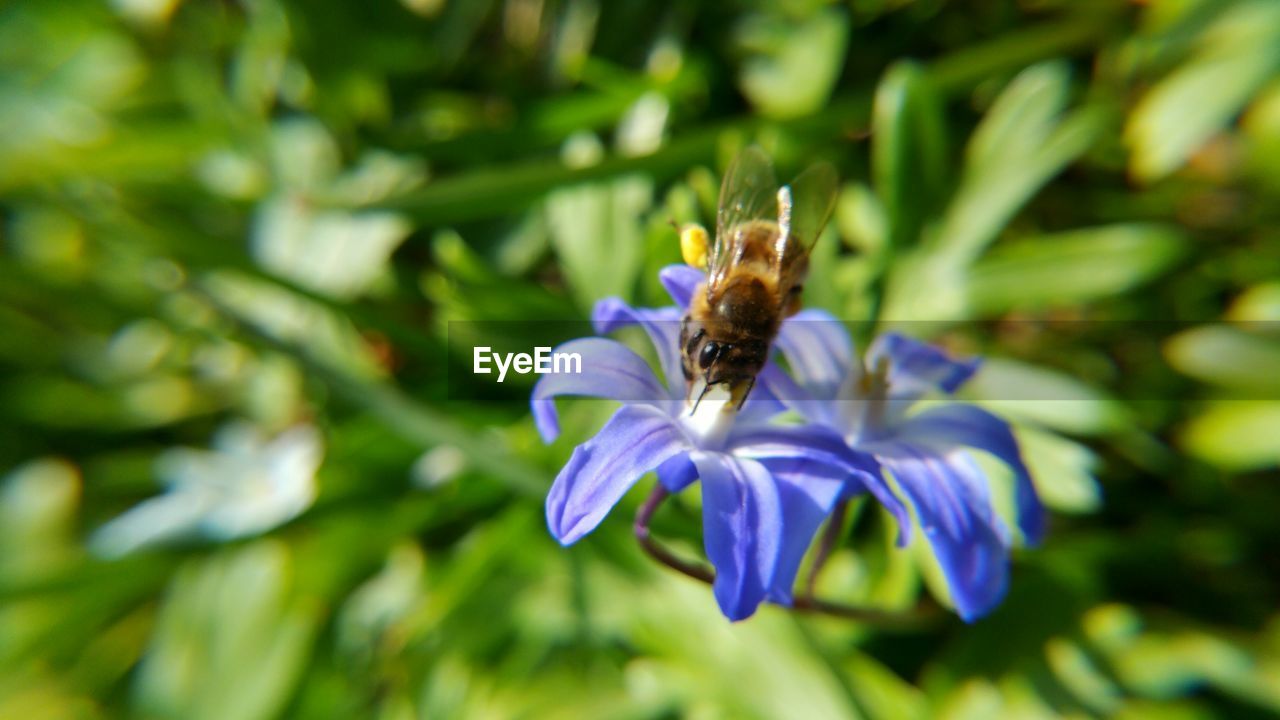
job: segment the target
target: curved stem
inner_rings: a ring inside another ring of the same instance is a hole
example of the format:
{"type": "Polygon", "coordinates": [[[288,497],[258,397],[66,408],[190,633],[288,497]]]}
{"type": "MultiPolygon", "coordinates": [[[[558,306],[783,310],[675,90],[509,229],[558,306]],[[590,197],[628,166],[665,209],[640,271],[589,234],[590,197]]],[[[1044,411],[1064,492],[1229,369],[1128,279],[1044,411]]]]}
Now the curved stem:
{"type": "Polygon", "coordinates": [[[665,565],[692,578],[710,584],[714,582],[714,572],[703,565],[684,561],[655,540],[651,534],[649,523],[653,515],[669,494],[662,485],[658,484],[637,512],[633,528],[638,542],[649,555],[665,565]]]}
{"type": "MultiPolygon", "coordinates": [[[[832,602],[813,597],[811,593],[805,596],[795,598],[792,604],[780,606],[803,612],[826,615],[863,622],[885,628],[911,629],[930,624],[944,617],[938,607],[926,598],[913,609],[900,612],[861,607],[832,602]]],[[[633,527],[638,542],[649,555],[661,563],[687,576],[708,584],[714,583],[715,576],[713,570],[700,563],[690,562],[679,557],[664,546],[653,537],[649,525],[654,514],[670,494],[658,483],[637,512],[633,527]]],[[[843,525],[842,517],[833,519],[833,525],[843,525]]],[[[837,511],[842,512],[848,503],[842,503],[837,511]]]]}
{"type": "Polygon", "coordinates": [[[902,611],[889,611],[837,603],[811,597],[797,597],[789,608],[801,612],[828,615],[861,622],[887,629],[917,629],[936,623],[944,617],[939,607],[927,598],[923,599],[913,608],[902,611]]]}
{"type": "Polygon", "coordinates": [[[838,502],[828,520],[807,577],[804,592],[804,597],[810,599],[814,598],[817,579],[830,554],[838,542],[843,529],[848,510],[849,500],[845,499],[838,502]]]}

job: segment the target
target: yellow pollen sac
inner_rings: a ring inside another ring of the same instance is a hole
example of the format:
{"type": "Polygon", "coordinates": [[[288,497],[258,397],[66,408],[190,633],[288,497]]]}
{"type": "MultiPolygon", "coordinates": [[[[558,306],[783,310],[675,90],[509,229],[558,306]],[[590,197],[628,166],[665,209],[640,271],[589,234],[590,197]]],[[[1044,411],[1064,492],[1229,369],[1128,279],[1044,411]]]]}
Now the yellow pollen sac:
{"type": "Polygon", "coordinates": [[[682,256],[685,263],[691,266],[701,269],[706,269],[708,261],[708,232],[700,225],[692,223],[682,227],[680,233],[680,241],[682,256]]]}

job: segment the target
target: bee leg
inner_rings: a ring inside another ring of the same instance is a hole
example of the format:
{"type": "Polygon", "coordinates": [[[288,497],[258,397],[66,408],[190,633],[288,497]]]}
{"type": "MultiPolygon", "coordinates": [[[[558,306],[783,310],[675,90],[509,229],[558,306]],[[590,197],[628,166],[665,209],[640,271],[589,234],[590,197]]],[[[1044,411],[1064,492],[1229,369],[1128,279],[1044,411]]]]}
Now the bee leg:
{"type": "Polygon", "coordinates": [[[692,407],[690,411],[690,416],[695,415],[699,405],[712,385],[704,380],[703,387],[692,407]]]}
{"type": "Polygon", "coordinates": [[[735,389],[734,395],[737,395],[736,400],[736,409],[740,411],[745,403],[745,401],[752,390],[756,381],[754,376],[748,379],[748,383],[739,395],[737,391],[743,388],[743,385],[738,385],[735,389]]]}
{"type": "Polygon", "coordinates": [[[709,240],[707,231],[700,225],[693,223],[684,226],[680,231],[680,241],[682,257],[686,264],[701,269],[706,269],[708,264],[708,248],[709,240]]]}

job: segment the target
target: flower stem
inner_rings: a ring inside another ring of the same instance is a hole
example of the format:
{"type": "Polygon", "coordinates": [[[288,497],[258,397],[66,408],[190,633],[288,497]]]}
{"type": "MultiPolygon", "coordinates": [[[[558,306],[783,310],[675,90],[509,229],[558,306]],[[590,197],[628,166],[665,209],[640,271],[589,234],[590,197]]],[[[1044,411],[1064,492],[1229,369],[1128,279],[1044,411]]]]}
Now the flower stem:
{"type": "MultiPolygon", "coordinates": [[[[816,598],[810,594],[795,598],[792,604],[781,606],[802,612],[827,615],[853,620],[888,629],[913,629],[932,624],[942,617],[937,606],[926,598],[914,608],[904,611],[887,611],[841,604],[816,598]]],[[[638,511],[633,526],[637,541],[649,555],[661,563],[687,576],[708,584],[714,583],[715,573],[704,565],[681,559],[656,540],[652,535],[649,524],[654,514],[670,494],[662,485],[658,483],[638,511]]],[[[840,517],[832,517],[832,526],[841,527],[848,502],[842,502],[836,510],[840,517]]],[[[839,532],[828,531],[833,543],[839,532]]],[[[828,541],[824,535],[824,545],[828,541]]]]}
{"type": "Polygon", "coordinates": [[[831,552],[838,542],[845,523],[849,502],[847,498],[838,502],[827,522],[806,580],[804,598],[814,599],[817,579],[831,552]]]}
{"type": "Polygon", "coordinates": [[[931,625],[942,619],[943,615],[935,604],[926,598],[920,601],[916,607],[902,611],[887,611],[837,603],[811,597],[797,597],[789,608],[796,611],[833,616],[865,623],[884,629],[916,629],[931,625]]]}
{"type": "Polygon", "coordinates": [[[667,566],[692,578],[709,584],[714,582],[714,572],[702,565],[688,562],[678,557],[654,539],[651,534],[649,523],[653,515],[669,494],[661,484],[657,484],[637,513],[634,524],[634,532],[641,547],[652,557],[667,566]]]}

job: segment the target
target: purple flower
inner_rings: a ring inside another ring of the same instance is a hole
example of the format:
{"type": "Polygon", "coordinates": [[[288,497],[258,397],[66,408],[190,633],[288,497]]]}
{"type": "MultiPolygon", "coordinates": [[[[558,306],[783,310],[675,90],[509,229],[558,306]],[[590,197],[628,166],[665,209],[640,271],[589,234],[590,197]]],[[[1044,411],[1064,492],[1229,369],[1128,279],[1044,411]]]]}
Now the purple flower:
{"type": "MultiPolygon", "coordinates": [[[[1005,462],[1015,475],[1017,523],[1028,545],[1038,543],[1044,532],[1045,514],[1009,424],[977,406],[949,402],[909,414],[911,407],[927,393],[953,393],[977,371],[977,360],[955,360],[936,347],[898,334],[886,334],[873,341],[863,362],[857,361],[845,327],[826,313],[806,310],[806,323],[797,323],[777,342],[792,370],[794,381],[784,373],[771,374],[766,380],[773,394],[806,418],[840,433],[849,446],[874,455],[891,473],[912,506],[946,578],[957,611],[967,622],[981,617],[998,605],[1008,588],[1010,532],[992,508],[988,480],[967,450],[973,449],[987,452],[1005,462]]],[[[904,545],[909,536],[903,525],[898,542],[904,545]]]]}
{"type": "MultiPolygon", "coordinates": [[[[656,471],[660,482],[670,493],[679,491],[701,479],[705,552],[715,569],[714,594],[723,613],[732,621],[749,617],[764,599],[790,605],[795,575],[818,527],[839,498],[870,491],[904,523],[907,510],[887,488],[877,463],[869,455],[849,448],[838,435],[819,426],[781,427],[767,422],[785,406],[759,385],[739,412],[725,411],[724,402],[705,401],[692,416],[685,403],[686,388],[678,354],[678,330],[683,311],[674,307],[656,309],[632,308],[616,298],[599,302],[592,315],[597,332],[605,333],[626,325],[641,325],[654,343],[664,377],[657,379],[643,358],[616,341],[595,337],[569,341],[556,350],[581,354],[582,374],[545,374],[532,392],[531,405],[537,428],[548,443],[559,433],[554,397],[572,395],[614,399],[625,403],[595,436],[577,447],[550,489],[546,505],[549,530],[563,545],[573,543],[594,529],[627,491],[647,472],[656,471]]],[[[673,266],[663,270],[662,281],[678,304],[685,306],[704,274],[688,266],[673,266]]],[[[783,374],[777,366],[768,366],[761,377],[783,374]]]]}

